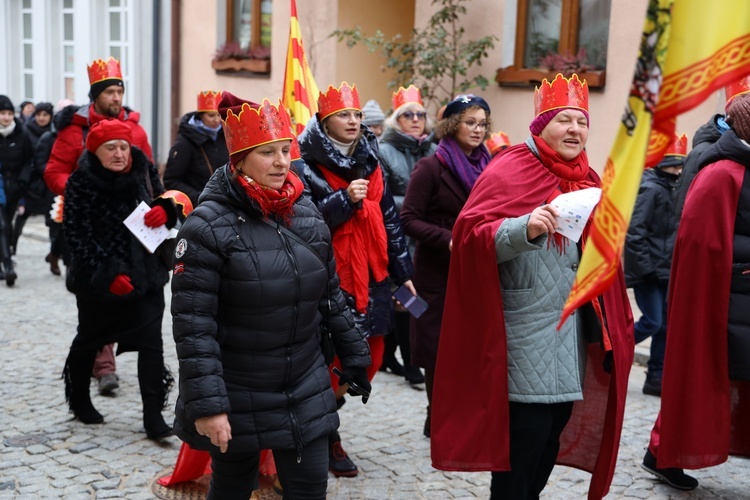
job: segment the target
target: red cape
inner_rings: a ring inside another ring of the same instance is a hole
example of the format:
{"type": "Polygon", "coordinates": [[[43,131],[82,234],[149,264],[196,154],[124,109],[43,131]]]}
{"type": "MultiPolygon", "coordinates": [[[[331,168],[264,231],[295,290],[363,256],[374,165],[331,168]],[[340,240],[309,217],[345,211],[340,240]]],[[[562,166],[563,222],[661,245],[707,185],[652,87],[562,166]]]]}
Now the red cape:
{"type": "MultiPolygon", "coordinates": [[[[533,154],[524,143],[512,147],[494,158],[477,182],[454,227],[453,234],[454,243],[436,368],[431,416],[431,441],[433,467],[444,470],[483,471],[509,470],[508,372],[505,327],[499,278],[493,237],[505,218],[525,215],[545,202],[558,186],[558,180],[533,154]]],[[[634,352],[632,326],[633,320],[621,271],[613,285],[602,297],[613,350],[613,367],[611,376],[603,370],[604,353],[598,345],[590,345],[584,384],[584,400],[575,403],[572,417],[562,436],[558,463],[577,467],[593,473],[589,498],[601,498],[608,490],[614,470],[622,425],[628,378],[634,352]]],[[[600,185],[598,175],[590,169],[589,179],[600,185]]]]}
{"type": "Polygon", "coordinates": [[[658,467],[703,468],[726,462],[729,454],[749,456],[750,450],[750,382],[730,382],[728,373],[727,331],[734,228],[738,201],[745,171],[744,166],[729,160],[723,160],[703,168],[691,185],[681,218],[675,243],[668,300],[668,327],[660,415],[652,435],[651,450],[656,454],[658,467]]]}

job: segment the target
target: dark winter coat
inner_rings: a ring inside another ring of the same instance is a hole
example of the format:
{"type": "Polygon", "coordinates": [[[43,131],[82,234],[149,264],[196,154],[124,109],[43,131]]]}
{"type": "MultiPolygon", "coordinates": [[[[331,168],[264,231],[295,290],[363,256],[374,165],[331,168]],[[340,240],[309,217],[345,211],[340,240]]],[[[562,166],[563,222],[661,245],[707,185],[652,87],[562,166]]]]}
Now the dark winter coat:
{"type": "Polygon", "coordinates": [[[717,124],[718,119],[724,119],[724,115],[716,114],[709,121],[698,129],[693,137],[692,148],[685,160],[682,172],[675,186],[673,193],[675,200],[675,215],[676,223],[678,226],[687,193],[691,183],[699,171],[700,157],[704,151],[721,137],[722,131],[717,124]]]}
{"type": "Polygon", "coordinates": [[[624,252],[624,262],[626,282],[628,288],[644,283],[668,282],[671,269],[672,255],[676,232],[676,220],[674,214],[675,203],[672,192],[677,176],[667,174],[657,167],[646,170],[643,174],[631,221],[626,238],[624,252]]]}
{"type": "Polygon", "coordinates": [[[215,170],[229,161],[229,157],[224,135],[223,127],[219,132],[215,141],[206,133],[190,124],[190,120],[198,113],[194,112],[182,116],[177,137],[170,151],[164,175],[164,182],[166,189],[172,189],[181,191],[188,195],[195,207],[198,202],[198,198],[208,180],[215,170]]]}
{"type": "Polygon", "coordinates": [[[344,367],[367,367],[370,363],[368,346],[346,306],[335,271],[330,232],[309,198],[300,197],[295,204],[290,226],[280,230],[278,220],[264,221],[258,207],[229,176],[226,167],[221,167],[211,177],[200,199],[200,204],[185,221],[177,237],[172,285],[173,332],[180,365],[180,393],[176,406],[175,433],[194,448],[210,449],[210,441],[196,433],[194,423],[197,418],[227,413],[232,429],[229,452],[249,452],[277,448],[300,450],[308,443],[335,430],[339,424],[335,400],[321,349],[319,324],[324,316],[328,317],[334,345],[344,367]],[[327,297],[332,305],[329,314],[327,297]]]}
{"type": "MultiPolygon", "coordinates": [[[[317,117],[313,117],[308,123],[305,129],[298,139],[303,159],[306,165],[303,176],[312,199],[334,234],[339,226],[353,217],[356,209],[345,189],[334,190],[327,182],[321,171],[323,167],[348,182],[368,176],[379,167],[378,144],[375,135],[366,127],[362,125],[362,136],[353,155],[348,157],[341,153],[321,129],[317,117]]],[[[384,179],[384,190],[380,205],[384,221],[388,243],[389,275],[398,286],[411,279],[413,272],[413,266],[398,214],[390,189],[384,179]]],[[[370,301],[367,315],[360,315],[356,318],[363,330],[373,335],[383,335],[390,331],[392,311],[392,302],[389,283],[385,282],[370,284],[370,301]]],[[[348,301],[353,307],[354,301],[349,295],[348,301]]]]}
{"type": "Polygon", "coordinates": [[[392,193],[397,209],[400,213],[411,174],[417,161],[434,153],[438,146],[433,141],[433,133],[429,135],[421,141],[394,128],[387,128],[380,139],[379,150],[381,165],[388,185],[392,193]]]}
{"type": "MultiPolygon", "coordinates": [[[[79,107],[72,105],[67,107],[54,118],[58,134],[53,146],[44,174],[44,178],[50,190],[56,194],[63,194],[68,178],[77,166],[79,159],[84,151],[85,138],[89,127],[101,120],[109,118],[96,113],[93,103],[79,107]]],[[[152,152],[145,130],[139,125],[140,113],[123,106],[117,119],[121,120],[130,127],[132,135],[132,145],[140,149],[151,162],[152,152]]]]}
{"type": "Polygon", "coordinates": [[[6,195],[9,205],[14,207],[23,196],[28,188],[31,178],[32,164],[31,166],[33,152],[30,139],[21,120],[14,117],[15,129],[7,137],[0,135],[0,169],[3,177],[6,195]]]}
{"type": "Polygon", "coordinates": [[[429,304],[427,311],[417,319],[412,319],[411,338],[411,362],[425,368],[434,368],[436,359],[446,291],[451,253],[449,249],[453,226],[467,199],[462,183],[433,154],[417,162],[412,174],[401,211],[401,218],[405,233],[416,241],[414,284],[419,293],[429,304]]]}
{"type": "Polygon", "coordinates": [[[36,122],[36,115],[26,122],[25,126],[32,142],[33,156],[31,177],[28,189],[25,198],[25,202],[26,210],[31,214],[37,214],[44,215],[49,212],[54,198],[54,195],[49,191],[43,178],[44,169],[49,155],[49,151],[56,136],[54,130],[54,125],[52,121],[45,127],[40,127],[36,122]],[[37,150],[40,143],[42,144],[41,151],[37,150]],[[46,136],[44,140],[41,139],[46,136]]]}
{"type": "Polygon", "coordinates": [[[161,289],[168,282],[169,276],[167,267],[157,254],[150,254],[123,223],[142,200],[152,206],[158,204],[164,207],[168,215],[167,227],[173,227],[176,221],[176,209],[170,200],[152,200],[146,179],[149,175],[154,196],[161,194],[163,189],[156,169],[141,151],[133,147],[131,153],[133,159],[131,171],[125,174],[116,173],[105,169],[94,154],[87,152],[81,157],[78,169],[70,177],[66,186],[63,220],[64,235],[71,257],[71,263],[66,272],[66,284],[69,291],[87,299],[107,301],[130,300],[161,289]],[[108,288],[118,274],[127,274],[131,279],[135,291],[123,296],[112,294],[108,288]]]}

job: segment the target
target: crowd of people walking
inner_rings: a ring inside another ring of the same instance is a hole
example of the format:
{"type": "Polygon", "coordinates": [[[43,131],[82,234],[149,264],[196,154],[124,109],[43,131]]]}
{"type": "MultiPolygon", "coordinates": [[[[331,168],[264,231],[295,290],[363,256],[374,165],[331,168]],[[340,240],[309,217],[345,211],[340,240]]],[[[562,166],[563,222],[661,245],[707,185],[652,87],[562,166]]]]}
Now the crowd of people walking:
{"type": "Polygon", "coordinates": [[[539,498],[556,463],[592,472],[589,496],[604,497],[614,474],[635,343],[652,338],[643,393],[663,398],[641,467],[676,489],[695,490],[699,482],[683,471],[721,464],[730,455],[750,455],[746,418],[750,413],[750,180],[750,78],[727,87],[726,115],[717,115],[696,133],[690,155],[685,134],[677,137],[659,166],[645,170],[626,241],[623,265],[612,286],[557,325],[590,234],[588,225],[577,242],[558,233],[557,196],[602,186],[585,153],[591,127],[587,84],[576,75],[545,80],[535,91],[528,137],[515,145],[493,128],[491,106],[478,94],[455,95],[434,117],[414,85],[397,89],[386,113],[374,99],[362,106],[357,85],[341,82],[319,93],[316,112],[297,137],[288,109],[268,96],[237,96],[225,91],[203,90],[181,123],[161,176],[137,112],[123,105],[125,88],[118,60],[111,58],[89,64],[90,103],[22,102],[17,111],[9,97],[0,94],[0,276],[10,288],[21,278],[13,262],[27,218],[42,214],[49,229],[50,249],[44,260],[77,299],[78,323],[63,370],[64,392],[73,417],[87,426],[106,422],[90,400],[91,377],[102,395],[117,396],[116,353],[136,351],[145,435],[156,442],[174,434],[193,449],[208,451],[213,466],[208,498],[245,499],[254,496],[263,459],[270,449],[284,498],[326,498],[327,476],[355,477],[360,469],[343,447],[354,428],[338,429],[347,398],[367,403],[376,373],[391,373],[426,389],[424,436],[430,439],[433,466],[441,470],[492,471],[490,499],[539,498]],[[161,325],[171,271],[173,336],[179,361],[174,427],[163,416],[174,376],[165,364],[161,325]],[[134,218],[143,231],[179,230],[152,252],[123,221],[134,218]],[[631,287],[643,316],[634,321],[625,287],[631,287]],[[426,304],[417,314],[411,301],[426,304]]]}

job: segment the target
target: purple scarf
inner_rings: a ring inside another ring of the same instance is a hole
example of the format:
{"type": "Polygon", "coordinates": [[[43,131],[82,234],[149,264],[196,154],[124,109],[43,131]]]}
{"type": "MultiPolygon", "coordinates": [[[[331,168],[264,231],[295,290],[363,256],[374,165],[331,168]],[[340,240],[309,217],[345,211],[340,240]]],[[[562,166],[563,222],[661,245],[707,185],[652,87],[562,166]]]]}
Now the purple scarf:
{"type": "Polygon", "coordinates": [[[439,141],[436,155],[440,162],[450,170],[462,184],[468,196],[474,184],[491,159],[491,155],[487,149],[483,144],[475,148],[469,156],[463,152],[453,137],[447,136],[439,141]]]}

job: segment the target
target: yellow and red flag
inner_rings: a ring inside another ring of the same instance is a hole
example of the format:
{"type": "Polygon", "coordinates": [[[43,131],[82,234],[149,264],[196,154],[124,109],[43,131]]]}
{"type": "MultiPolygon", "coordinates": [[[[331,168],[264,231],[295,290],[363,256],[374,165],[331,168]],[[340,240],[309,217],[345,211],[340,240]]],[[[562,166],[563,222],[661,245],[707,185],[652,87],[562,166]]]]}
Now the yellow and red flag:
{"type": "Polygon", "coordinates": [[[750,73],[750,0],[724,0],[708,4],[703,0],[650,0],[631,89],[620,127],[605,167],[602,182],[602,199],[594,215],[589,239],[580,264],[576,279],[563,311],[560,325],[577,308],[599,295],[610,286],[620,266],[620,258],[644,167],[657,165],[674,136],[676,116],[698,105],[717,89],[750,73]]]}
{"type": "Polygon", "coordinates": [[[284,80],[283,105],[289,110],[294,122],[295,132],[299,135],[313,114],[317,112],[317,101],[319,90],[308,65],[302,41],[301,30],[298,20],[295,0],[291,0],[290,35],[284,80]]]}

